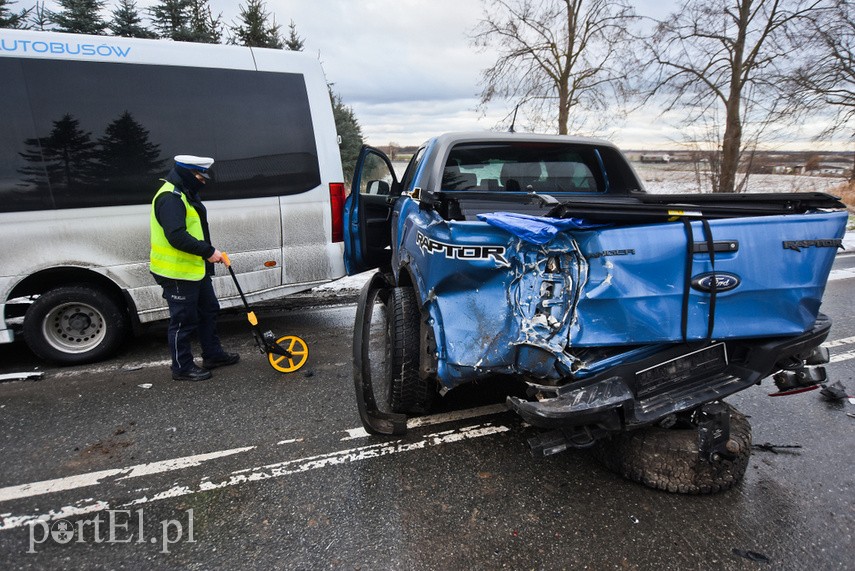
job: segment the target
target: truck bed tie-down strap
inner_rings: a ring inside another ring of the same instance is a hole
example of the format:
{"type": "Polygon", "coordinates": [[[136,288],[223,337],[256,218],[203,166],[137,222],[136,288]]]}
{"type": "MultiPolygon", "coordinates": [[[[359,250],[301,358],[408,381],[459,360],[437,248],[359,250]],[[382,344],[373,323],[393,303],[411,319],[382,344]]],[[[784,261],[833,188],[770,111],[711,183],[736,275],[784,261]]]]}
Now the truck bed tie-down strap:
{"type": "MultiPolygon", "coordinates": [[[[684,293],[682,301],[681,318],[681,332],[684,342],[688,343],[688,327],[689,305],[693,268],[693,257],[695,253],[694,238],[690,219],[684,217],[680,219],[684,226],[687,238],[686,261],[686,267],[684,279],[684,293]]],[[[715,247],[711,228],[707,219],[700,218],[708,253],[710,257],[711,275],[709,290],[710,296],[707,334],[706,339],[711,341],[714,327],[717,290],[717,282],[715,272],[715,247]]]]}

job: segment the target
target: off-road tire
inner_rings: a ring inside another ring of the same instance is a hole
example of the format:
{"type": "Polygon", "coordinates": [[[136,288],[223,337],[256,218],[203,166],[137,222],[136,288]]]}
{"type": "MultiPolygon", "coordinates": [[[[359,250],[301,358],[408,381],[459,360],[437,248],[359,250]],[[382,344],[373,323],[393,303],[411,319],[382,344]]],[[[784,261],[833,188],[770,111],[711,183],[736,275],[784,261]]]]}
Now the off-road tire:
{"type": "Polygon", "coordinates": [[[594,456],[609,469],[629,479],[650,487],[675,493],[694,494],[709,494],[729,489],[741,481],[747,468],[751,452],[751,427],[746,417],[730,406],[730,438],[727,449],[734,454],[734,458],[707,462],[700,459],[698,451],[698,431],[692,428],[673,428],[669,429],[654,427],[627,432],[599,441],[592,449],[594,456]]]}
{"type": "Polygon", "coordinates": [[[104,359],[113,354],[126,337],[129,327],[128,316],[118,302],[102,290],[79,285],[54,288],[40,295],[27,310],[24,320],[23,331],[25,342],[34,354],[44,360],[63,365],[72,365],[88,363],[104,359]]]}
{"type": "Polygon", "coordinates": [[[391,289],[388,303],[387,336],[387,344],[390,380],[390,407],[393,412],[408,414],[426,414],[432,406],[436,390],[435,382],[432,378],[424,379],[420,378],[420,337],[421,317],[414,289],[409,287],[396,287],[391,289]]]}

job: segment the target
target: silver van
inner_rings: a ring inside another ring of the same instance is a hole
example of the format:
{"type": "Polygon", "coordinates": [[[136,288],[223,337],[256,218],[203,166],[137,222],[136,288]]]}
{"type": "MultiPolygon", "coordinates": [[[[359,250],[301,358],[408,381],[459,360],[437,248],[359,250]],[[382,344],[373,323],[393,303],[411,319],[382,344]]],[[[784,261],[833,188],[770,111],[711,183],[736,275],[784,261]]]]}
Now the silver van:
{"type": "MultiPolygon", "coordinates": [[[[128,332],[141,324],[168,317],[166,304],[148,269],[150,202],[175,155],[186,153],[214,157],[213,179],[204,196],[215,245],[228,252],[250,302],[272,299],[339,278],[344,274],[342,246],[344,185],[336,131],[327,84],[318,60],[305,54],[280,50],[2,29],[0,39],[0,191],[0,343],[9,343],[21,330],[28,345],[40,358],[68,365],[102,359],[114,352],[128,332]]],[[[236,289],[221,266],[213,282],[223,308],[241,304],[236,289]]]]}

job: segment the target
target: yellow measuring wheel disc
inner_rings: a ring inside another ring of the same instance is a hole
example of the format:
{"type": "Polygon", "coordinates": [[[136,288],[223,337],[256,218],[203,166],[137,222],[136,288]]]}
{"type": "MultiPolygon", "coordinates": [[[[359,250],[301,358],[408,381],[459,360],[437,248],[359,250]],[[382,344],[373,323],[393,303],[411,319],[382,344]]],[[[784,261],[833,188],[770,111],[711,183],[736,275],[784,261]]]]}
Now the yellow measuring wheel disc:
{"type": "Polygon", "coordinates": [[[308,348],[306,343],[302,338],[295,336],[285,336],[277,339],[276,343],[291,354],[290,358],[285,356],[272,353],[268,353],[269,364],[278,371],[286,373],[294,372],[302,367],[308,359],[308,348]]]}

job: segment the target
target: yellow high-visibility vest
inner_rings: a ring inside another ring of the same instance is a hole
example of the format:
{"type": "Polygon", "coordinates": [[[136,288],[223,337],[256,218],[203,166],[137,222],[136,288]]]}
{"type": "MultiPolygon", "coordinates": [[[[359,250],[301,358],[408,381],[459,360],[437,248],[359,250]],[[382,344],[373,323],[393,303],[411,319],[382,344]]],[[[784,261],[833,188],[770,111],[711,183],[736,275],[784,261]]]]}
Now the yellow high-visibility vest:
{"type": "MultiPolygon", "coordinates": [[[[206,267],[205,260],[200,256],[184,252],[175,248],[168,242],[163,229],[157,220],[155,214],[154,203],[161,194],[174,191],[175,186],[167,182],[155,194],[150,212],[150,232],[151,236],[150,269],[152,273],[168,278],[195,281],[201,280],[205,275],[206,267]]],[[[200,218],[196,210],[191,206],[183,192],[179,194],[186,210],[185,223],[187,232],[196,239],[203,240],[204,236],[200,218]]]]}

